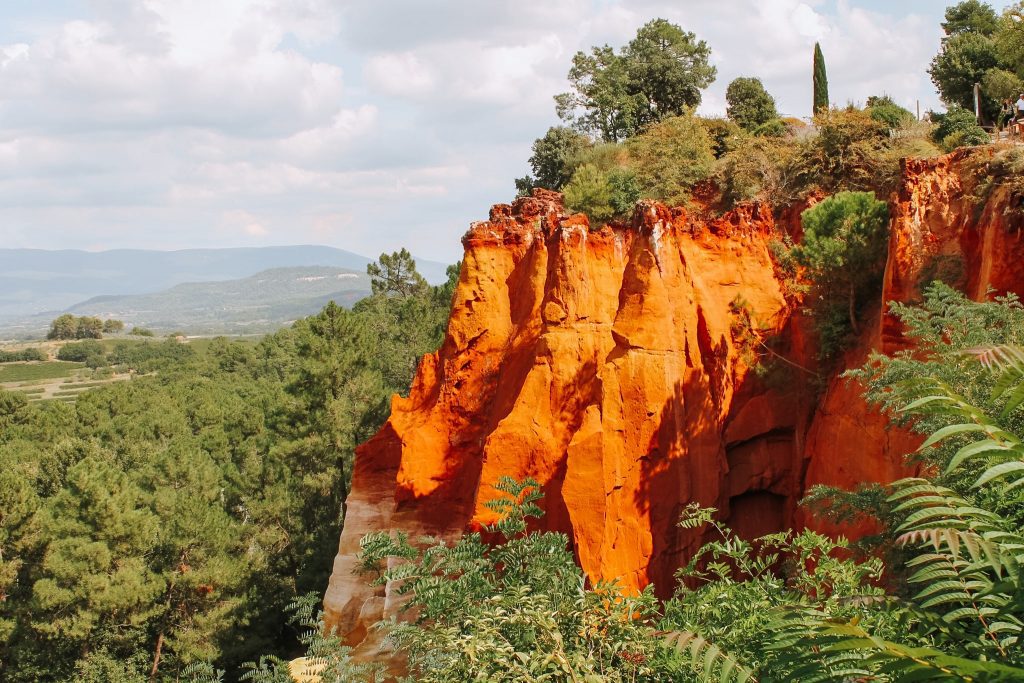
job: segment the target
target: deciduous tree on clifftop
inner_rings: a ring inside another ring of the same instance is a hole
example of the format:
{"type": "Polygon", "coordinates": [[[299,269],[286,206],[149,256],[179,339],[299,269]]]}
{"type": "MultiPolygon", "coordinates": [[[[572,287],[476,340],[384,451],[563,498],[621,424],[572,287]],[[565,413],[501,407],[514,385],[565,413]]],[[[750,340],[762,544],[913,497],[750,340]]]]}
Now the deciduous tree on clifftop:
{"type": "Polygon", "coordinates": [[[751,77],[740,77],[735,79],[729,84],[726,92],[727,110],[727,115],[743,129],[750,131],[778,117],[775,100],[765,89],[760,79],[751,77]]]}
{"type": "Polygon", "coordinates": [[[718,71],[709,61],[711,51],[706,42],[663,19],[655,19],[640,28],[635,38],[618,53],[608,45],[593,48],[590,55],[580,52],[575,55],[569,75],[572,91],[556,96],[557,111],[560,118],[570,123],[579,131],[592,134],[604,141],[617,142],[635,134],[651,123],[680,114],[701,103],[701,90],[712,83],[718,71]]]}

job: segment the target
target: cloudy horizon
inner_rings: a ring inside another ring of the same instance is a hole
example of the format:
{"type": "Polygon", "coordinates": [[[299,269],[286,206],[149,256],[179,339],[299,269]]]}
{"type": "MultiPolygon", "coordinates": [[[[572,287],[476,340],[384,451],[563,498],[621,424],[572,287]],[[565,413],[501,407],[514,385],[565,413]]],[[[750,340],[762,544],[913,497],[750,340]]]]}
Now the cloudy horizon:
{"type": "Polygon", "coordinates": [[[46,3],[10,0],[0,14],[0,246],[54,249],[181,248],[323,244],[370,256],[404,247],[424,258],[451,262],[462,254],[459,239],[471,221],[486,217],[490,204],[512,200],[514,178],[526,174],[531,142],[557,121],[552,96],[567,89],[566,76],[573,53],[601,44],[623,45],[651,18],[664,17],[708,42],[719,77],[704,94],[701,114],[724,114],[724,87],[736,76],[759,76],[785,116],[809,116],[811,49],[818,40],[826,57],[832,101],[839,105],[886,93],[911,110],[941,107],[925,69],[940,46],[942,10],[952,2],[859,0],[686,0],[452,1],[431,3],[413,0],[221,0],[215,4],[188,0],[58,0],[46,3]]]}

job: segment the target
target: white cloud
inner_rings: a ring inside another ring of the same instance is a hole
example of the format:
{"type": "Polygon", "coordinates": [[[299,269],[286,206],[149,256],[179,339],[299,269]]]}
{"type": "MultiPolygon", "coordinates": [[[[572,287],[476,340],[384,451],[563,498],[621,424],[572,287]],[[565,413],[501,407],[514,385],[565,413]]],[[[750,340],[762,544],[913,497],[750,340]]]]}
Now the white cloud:
{"type": "Polygon", "coordinates": [[[248,211],[238,209],[236,210],[227,211],[222,214],[221,227],[228,232],[239,232],[249,237],[263,237],[271,233],[261,222],[260,218],[256,215],[248,211]]]}
{"type": "Polygon", "coordinates": [[[364,75],[371,88],[389,95],[406,96],[414,96],[431,91],[435,84],[435,78],[429,69],[411,51],[401,53],[387,53],[371,57],[364,70],[364,75]]]}
{"type": "Polygon", "coordinates": [[[272,134],[292,132],[331,120],[342,103],[342,69],[336,65],[312,60],[295,51],[280,48],[287,33],[264,12],[248,12],[246,2],[235,0],[212,3],[176,0],[148,3],[148,12],[112,23],[102,19],[69,21],[33,43],[1,47],[0,78],[5,85],[0,95],[0,114],[6,126],[25,129],[106,130],[141,127],[189,126],[211,128],[234,134],[272,134]],[[154,41],[142,43],[136,39],[139,34],[152,36],[154,41]]]}
{"type": "Polygon", "coordinates": [[[885,14],[865,9],[864,0],[561,0],[438,0],[91,0],[88,12],[18,23],[29,28],[0,43],[0,235],[6,246],[71,247],[172,247],[329,241],[333,245],[372,255],[406,245],[423,257],[455,260],[465,226],[513,193],[512,179],[526,172],[530,143],[556,122],[552,96],[564,90],[572,54],[599,44],[623,45],[643,22],[660,15],[708,41],[720,76],[704,96],[703,112],[724,113],[724,88],[735,76],[760,76],[785,114],[809,114],[811,48],[820,40],[827,61],[832,98],[840,104],[886,91],[908,106],[921,97],[924,108],[936,105],[925,70],[938,45],[938,18],[917,19],[894,4],[885,14]]]}

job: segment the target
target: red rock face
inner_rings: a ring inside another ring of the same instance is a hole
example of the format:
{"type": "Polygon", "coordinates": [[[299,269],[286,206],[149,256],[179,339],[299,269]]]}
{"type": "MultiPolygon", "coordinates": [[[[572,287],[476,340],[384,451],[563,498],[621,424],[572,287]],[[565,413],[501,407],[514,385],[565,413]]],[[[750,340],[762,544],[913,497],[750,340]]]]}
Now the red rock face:
{"type": "MultiPolygon", "coordinates": [[[[680,512],[691,501],[717,507],[737,532],[750,537],[808,523],[796,504],[812,483],[852,486],[865,481],[889,481],[905,473],[901,457],[918,443],[907,433],[886,430],[887,421],[864,404],[858,388],[834,377],[822,395],[810,380],[815,352],[806,321],[787,303],[768,248],[777,231],[769,208],[748,205],[710,222],[650,202],[639,206],[632,225],[590,232],[585,216],[564,216],[559,194],[542,191],[512,204],[494,206],[488,221],[474,224],[464,238],[465,253],[445,344],[421,361],[409,398],[393,397],[391,419],[375,437],[358,449],[348,514],[325,603],[326,619],[367,657],[381,644],[367,625],[398,609],[388,587],[372,589],[354,572],[359,539],[368,532],[390,529],[455,538],[467,528],[492,520],[485,503],[495,495],[493,484],[502,476],[537,479],[545,490],[543,526],[567,532],[580,565],[592,579],[615,579],[632,591],[654,582],[658,594],[672,594],[675,573],[703,540],[676,525],[680,512]],[[739,321],[743,308],[791,366],[781,386],[760,380],[749,366],[752,349],[739,321]]],[[[995,229],[971,239],[954,156],[907,165],[903,189],[894,204],[892,244],[883,299],[913,300],[934,254],[957,254],[970,292],[983,292],[988,283],[1016,283],[1003,256],[1009,237],[995,229]],[[935,245],[923,257],[921,244],[935,245]]],[[[877,314],[847,362],[859,365],[870,349],[899,343],[898,330],[888,316],[877,314]]]]}

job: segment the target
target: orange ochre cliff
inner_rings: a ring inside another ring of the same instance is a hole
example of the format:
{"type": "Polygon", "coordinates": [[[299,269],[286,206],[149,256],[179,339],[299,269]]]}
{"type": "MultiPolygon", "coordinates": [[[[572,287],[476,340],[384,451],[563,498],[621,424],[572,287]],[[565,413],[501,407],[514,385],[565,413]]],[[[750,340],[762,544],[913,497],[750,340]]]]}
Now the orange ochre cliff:
{"type": "MultiPolygon", "coordinates": [[[[703,541],[698,532],[676,527],[682,509],[692,501],[717,508],[729,525],[746,538],[791,527],[822,526],[797,504],[815,483],[851,488],[861,483],[890,481],[907,473],[903,457],[919,443],[915,436],[887,426],[887,419],[862,401],[861,388],[834,373],[823,388],[814,374],[815,343],[810,326],[786,295],[769,247],[780,231],[798,232],[798,218],[778,228],[768,205],[745,205],[712,220],[650,202],[638,205],[631,225],[590,230],[584,215],[565,215],[559,194],[536,190],[533,196],[491,208],[490,220],[474,224],[463,239],[465,253],[445,341],[439,350],[422,358],[409,398],[393,397],[391,417],[377,435],[358,449],[344,528],[324,604],[326,619],[364,657],[383,645],[373,622],[396,613],[400,600],[387,586],[373,587],[355,572],[361,536],[373,531],[402,530],[414,538],[427,534],[450,539],[493,518],[485,503],[497,494],[492,486],[502,476],[537,479],[545,489],[543,527],[567,532],[579,564],[592,579],[616,579],[629,590],[653,583],[659,596],[672,593],[675,572],[703,541]],[[755,354],[765,351],[758,340],[770,340],[783,381],[763,381],[751,366],[755,354]]],[[[1024,250],[1004,211],[1011,199],[996,192],[980,211],[962,188],[964,151],[933,159],[904,162],[902,189],[891,200],[892,231],[882,297],[842,366],[859,366],[871,350],[891,351],[904,345],[898,323],[880,302],[917,300],[922,287],[936,276],[957,283],[972,296],[1024,288],[1024,278],[1015,269],[1024,250]]]]}

